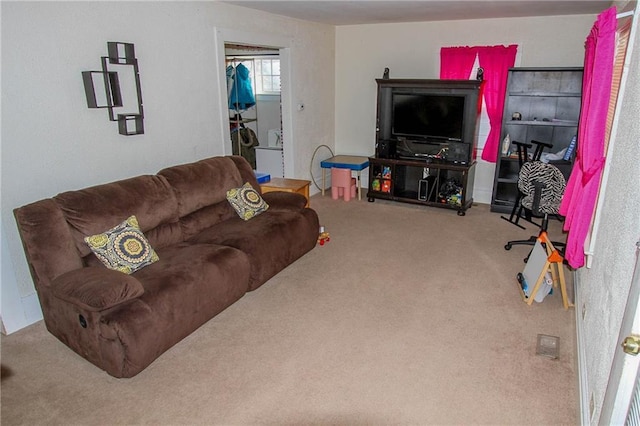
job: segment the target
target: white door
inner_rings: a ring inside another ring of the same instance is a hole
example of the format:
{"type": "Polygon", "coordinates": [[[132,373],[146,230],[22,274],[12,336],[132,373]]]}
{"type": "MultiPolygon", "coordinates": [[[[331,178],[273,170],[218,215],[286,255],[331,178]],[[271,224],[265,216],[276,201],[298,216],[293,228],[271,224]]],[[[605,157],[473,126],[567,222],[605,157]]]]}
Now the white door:
{"type": "Polygon", "coordinates": [[[640,425],[640,406],[638,386],[638,375],[640,363],[640,354],[634,355],[628,354],[623,348],[623,342],[629,337],[636,337],[640,343],[640,311],[639,307],[640,295],[640,258],[637,254],[640,250],[640,240],[636,245],[636,263],[625,311],[622,322],[618,340],[618,346],[616,350],[600,417],[599,424],[604,425],[640,425]]]}

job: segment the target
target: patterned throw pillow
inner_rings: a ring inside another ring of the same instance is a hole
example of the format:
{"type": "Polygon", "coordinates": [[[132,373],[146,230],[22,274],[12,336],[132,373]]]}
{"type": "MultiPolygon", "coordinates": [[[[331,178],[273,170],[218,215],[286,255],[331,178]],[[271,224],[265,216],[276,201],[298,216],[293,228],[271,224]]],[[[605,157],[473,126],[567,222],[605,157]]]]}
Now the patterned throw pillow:
{"type": "Polygon", "coordinates": [[[268,204],[264,201],[258,192],[247,182],[241,187],[232,189],[227,192],[227,199],[242,219],[248,220],[256,216],[265,211],[269,208],[268,204]]]}
{"type": "Polygon", "coordinates": [[[146,266],[159,260],[159,258],[141,231],[136,216],[131,216],[120,224],[106,232],[87,237],[84,239],[98,259],[108,268],[130,274],[146,266]]]}

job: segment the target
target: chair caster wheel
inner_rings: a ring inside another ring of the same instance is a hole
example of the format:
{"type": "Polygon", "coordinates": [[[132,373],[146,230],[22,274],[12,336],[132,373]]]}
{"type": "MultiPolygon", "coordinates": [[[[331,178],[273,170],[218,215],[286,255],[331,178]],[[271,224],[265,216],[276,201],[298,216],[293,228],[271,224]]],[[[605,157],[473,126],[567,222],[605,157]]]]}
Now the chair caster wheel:
{"type": "Polygon", "coordinates": [[[507,243],[504,247],[505,250],[510,250],[512,247],[512,245],[508,243],[508,245],[507,243]]]}
{"type": "Polygon", "coordinates": [[[466,212],[464,211],[458,211],[457,214],[459,216],[465,216],[466,214],[466,212]]]}

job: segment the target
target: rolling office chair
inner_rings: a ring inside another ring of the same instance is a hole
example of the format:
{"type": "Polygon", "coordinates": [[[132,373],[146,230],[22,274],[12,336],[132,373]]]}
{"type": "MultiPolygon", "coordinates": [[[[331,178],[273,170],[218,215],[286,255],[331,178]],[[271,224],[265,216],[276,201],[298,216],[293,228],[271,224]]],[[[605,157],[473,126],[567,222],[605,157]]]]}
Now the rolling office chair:
{"type": "MultiPolygon", "coordinates": [[[[547,233],[549,215],[557,215],[564,191],[566,186],[566,182],[564,176],[558,168],[550,164],[544,163],[540,161],[528,161],[523,164],[519,174],[518,187],[522,195],[520,203],[523,208],[529,210],[535,217],[542,217],[542,222],[540,226],[540,232],[537,236],[533,236],[526,240],[516,240],[510,241],[504,246],[505,250],[510,250],[513,245],[535,245],[537,240],[548,240],[547,233]]],[[[560,248],[565,247],[565,243],[556,242],[552,241],[553,246],[560,248]]]]}
{"type": "MultiPolygon", "coordinates": [[[[519,169],[521,170],[524,163],[531,161],[539,161],[545,148],[551,149],[554,145],[551,143],[535,140],[531,140],[531,143],[514,141],[512,142],[516,147],[518,158],[519,169]],[[527,150],[532,148],[534,144],[536,145],[535,150],[530,158],[527,150]]],[[[525,211],[524,219],[529,222],[537,226],[541,225],[534,222],[530,211],[525,210],[521,203],[522,194],[520,191],[517,195],[513,208],[509,217],[501,216],[502,219],[506,220],[522,229],[526,229],[519,222],[524,209],[525,211]]]]}

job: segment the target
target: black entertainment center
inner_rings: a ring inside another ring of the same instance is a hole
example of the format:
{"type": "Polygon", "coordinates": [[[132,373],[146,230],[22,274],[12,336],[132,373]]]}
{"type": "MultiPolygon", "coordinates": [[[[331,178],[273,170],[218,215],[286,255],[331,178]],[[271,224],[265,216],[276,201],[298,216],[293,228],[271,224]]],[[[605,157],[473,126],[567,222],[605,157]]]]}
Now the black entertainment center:
{"type": "Polygon", "coordinates": [[[378,90],[376,144],[375,157],[370,158],[370,166],[368,200],[372,202],[377,198],[457,209],[460,216],[472,205],[472,198],[479,111],[478,105],[480,82],[471,80],[382,79],[377,79],[378,90]]]}

